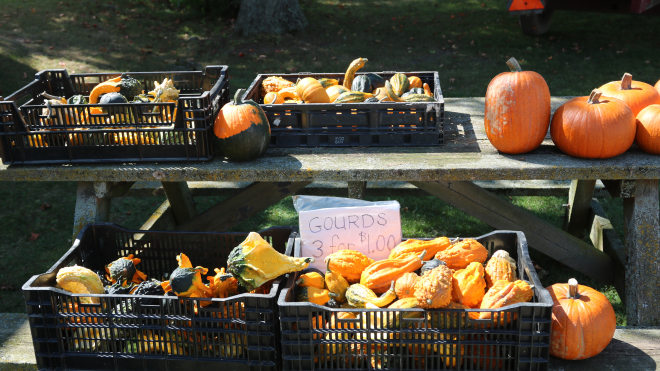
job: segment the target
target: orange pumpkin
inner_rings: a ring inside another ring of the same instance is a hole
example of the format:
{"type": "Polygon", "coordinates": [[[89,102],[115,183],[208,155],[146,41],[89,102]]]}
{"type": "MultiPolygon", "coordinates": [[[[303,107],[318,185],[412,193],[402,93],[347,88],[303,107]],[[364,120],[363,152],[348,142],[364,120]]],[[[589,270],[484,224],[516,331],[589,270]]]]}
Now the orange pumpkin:
{"type": "Polygon", "coordinates": [[[589,97],[578,97],[571,100],[559,107],[553,116],[550,131],[553,142],[563,152],[571,156],[583,158],[610,158],[621,154],[628,150],[635,139],[636,127],[636,121],[631,109],[622,101],[615,98],[601,97],[602,92],[596,88],[589,97]]]}
{"type": "Polygon", "coordinates": [[[423,87],[423,83],[419,77],[415,76],[410,76],[408,77],[409,85],[409,89],[417,88],[421,88],[423,87]]]}
{"type": "Polygon", "coordinates": [[[399,299],[410,298],[414,298],[415,289],[414,288],[415,284],[419,278],[417,274],[413,272],[409,272],[404,274],[395,281],[395,293],[399,299]]]}
{"type": "Polygon", "coordinates": [[[263,110],[258,104],[251,100],[242,101],[242,96],[246,89],[239,89],[236,93],[234,101],[223,106],[215,120],[213,129],[216,137],[218,138],[217,143],[221,152],[229,159],[237,161],[247,161],[261,156],[266,150],[270,142],[270,126],[263,110]]]}
{"type": "Polygon", "coordinates": [[[633,116],[637,116],[640,111],[651,104],[660,104],[660,93],[652,86],[646,83],[632,80],[632,74],[625,73],[621,81],[613,81],[603,85],[598,89],[602,91],[603,96],[615,98],[620,100],[627,104],[633,112],[633,116]]]}
{"type": "Polygon", "coordinates": [[[327,93],[321,84],[315,79],[311,77],[307,77],[298,82],[296,86],[296,91],[299,97],[306,103],[330,103],[329,97],[327,93]]]}
{"type": "Polygon", "coordinates": [[[639,147],[645,152],[658,155],[660,152],[660,105],[654,104],[647,107],[640,111],[636,118],[636,124],[637,124],[635,140],[639,147]]]}
{"type": "Polygon", "coordinates": [[[589,358],[599,354],[612,340],[616,327],[616,317],[612,306],[607,298],[599,292],[586,286],[578,285],[577,280],[571,278],[567,284],[555,284],[546,288],[549,292],[554,302],[552,310],[552,328],[550,342],[550,354],[563,359],[578,360],[589,358]]]}
{"type": "Polygon", "coordinates": [[[512,72],[501,73],[492,80],[487,88],[485,106],[485,115],[484,120],[487,137],[495,148],[504,153],[517,154],[528,152],[537,148],[542,142],[547,132],[550,120],[550,94],[548,86],[542,76],[535,72],[522,70],[515,58],[511,58],[507,63],[512,72]]]}
{"type": "Polygon", "coordinates": [[[284,103],[284,98],[281,96],[276,92],[268,92],[264,98],[264,104],[280,104],[284,103]]]}

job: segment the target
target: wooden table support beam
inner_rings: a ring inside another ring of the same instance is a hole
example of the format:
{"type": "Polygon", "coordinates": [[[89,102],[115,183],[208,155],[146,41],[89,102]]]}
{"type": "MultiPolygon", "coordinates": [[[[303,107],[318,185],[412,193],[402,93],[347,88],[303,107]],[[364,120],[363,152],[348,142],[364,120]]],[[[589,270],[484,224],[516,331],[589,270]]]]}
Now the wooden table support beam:
{"type": "MultiPolygon", "coordinates": [[[[100,184],[94,182],[80,181],[78,184],[76,202],[74,216],[73,235],[72,240],[75,240],[79,232],[86,224],[101,222],[107,222],[109,218],[111,201],[110,197],[98,197],[97,193],[97,189],[110,189],[112,186],[111,182],[104,182],[107,184],[100,184]]],[[[105,196],[105,194],[100,195],[105,196]]]]}
{"type": "Polygon", "coordinates": [[[245,188],[233,196],[220,202],[186,222],[177,226],[176,230],[193,231],[226,231],[237,224],[262,211],[286,197],[294,194],[312,182],[256,182],[245,188]]]}
{"type": "Polygon", "coordinates": [[[348,181],[348,198],[363,199],[365,196],[367,186],[367,182],[365,181],[348,181]]]}
{"type": "Polygon", "coordinates": [[[623,198],[626,238],[627,263],[626,268],[627,298],[626,302],[627,324],[633,326],[643,325],[648,326],[655,326],[660,325],[660,307],[657,302],[660,297],[660,211],[658,185],[658,180],[637,180],[635,186],[635,198],[623,198]]]}
{"type": "Polygon", "coordinates": [[[580,239],[584,238],[584,233],[588,225],[588,217],[591,206],[591,202],[596,184],[596,180],[573,180],[569,189],[568,208],[567,218],[565,220],[564,230],[580,239]]]}
{"type": "Polygon", "coordinates": [[[590,221],[591,229],[589,235],[594,246],[611,257],[614,263],[613,280],[613,284],[618,293],[622,303],[626,304],[625,281],[625,268],[626,260],[625,247],[623,243],[619,238],[610,221],[596,198],[593,198],[590,207],[588,220],[590,221]]]}
{"type": "Polygon", "coordinates": [[[489,192],[469,182],[463,181],[456,182],[444,181],[435,182],[410,182],[416,186],[469,214],[474,216],[495,228],[506,230],[518,230],[524,232],[531,247],[572,268],[603,283],[611,284],[613,280],[612,273],[613,263],[609,256],[584,242],[528,212],[489,192]]]}
{"type": "Polygon", "coordinates": [[[184,182],[162,182],[162,185],[171,207],[171,211],[175,219],[177,224],[182,224],[193,218],[197,214],[192,195],[188,186],[187,182],[183,181],[184,182]]]}

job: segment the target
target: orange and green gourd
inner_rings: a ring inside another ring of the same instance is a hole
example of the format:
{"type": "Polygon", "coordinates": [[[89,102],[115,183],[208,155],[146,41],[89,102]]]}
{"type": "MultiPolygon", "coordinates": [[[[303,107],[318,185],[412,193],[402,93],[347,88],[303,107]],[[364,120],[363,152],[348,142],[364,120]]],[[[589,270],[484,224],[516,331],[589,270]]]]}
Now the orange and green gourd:
{"type": "Polygon", "coordinates": [[[147,275],[137,269],[136,265],[140,263],[142,259],[136,258],[131,254],[126,257],[120,258],[105,266],[106,275],[106,279],[110,282],[114,284],[121,278],[127,282],[132,282],[138,284],[147,279],[147,275]]]}
{"type": "Polygon", "coordinates": [[[257,103],[251,100],[243,101],[242,97],[246,89],[240,89],[236,92],[234,101],[227,104],[222,108],[215,120],[214,127],[214,134],[218,138],[216,142],[220,150],[228,159],[236,161],[246,161],[254,159],[262,155],[267,149],[269,145],[271,132],[269,123],[263,110],[257,103]]]}
{"type": "Polygon", "coordinates": [[[162,286],[166,292],[173,291],[177,296],[184,297],[192,297],[209,298],[213,295],[211,288],[203,283],[202,278],[202,274],[206,275],[209,269],[199,266],[193,268],[193,267],[189,259],[185,254],[182,253],[176,257],[178,264],[178,268],[175,269],[170,276],[170,280],[163,282],[162,286]]]}

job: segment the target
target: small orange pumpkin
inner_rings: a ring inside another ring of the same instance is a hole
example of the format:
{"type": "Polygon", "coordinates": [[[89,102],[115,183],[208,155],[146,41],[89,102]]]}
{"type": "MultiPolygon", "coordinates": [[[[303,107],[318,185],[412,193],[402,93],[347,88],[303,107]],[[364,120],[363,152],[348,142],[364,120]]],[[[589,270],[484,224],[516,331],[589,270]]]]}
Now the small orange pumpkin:
{"type": "Polygon", "coordinates": [[[419,77],[415,76],[410,76],[408,77],[409,85],[409,90],[415,88],[421,88],[423,87],[423,83],[419,77]]]}
{"type": "Polygon", "coordinates": [[[632,80],[632,75],[626,72],[621,81],[613,81],[603,85],[598,89],[602,92],[603,96],[619,99],[628,105],[632,111],[635,118],[639,112],[646,107],[652,104],[660,104],[660,94],[652,85],[642,82],[632,80]]]}
{"type": "Polygon", "coordinates": [[[415,272],[409,272],[398,278],[395,282],[395,293],[399,299],[410,298],[414,298],[415,291],[414,287],[419,277],[415,272]]]}
{"type": "Polygon", "coordinates": [[[299,97],[306,103],[330,103],[329,97],[322,85],[315,79],[311,77],[307,77],[298,82],[296,86],[296,91],[299,97]]]}
{"type": "Polygon", "coordinates": [[[594,289],[581,285],[574,279],[570,279],[568,284],[555,284],[546,288],[549,292],[554,302],[552,310],[552,325],[550,341],[550,354],[563,359],[578,360],[589,358],[598,354],[609,344],[613,337],[616,329],[616,317],[612,305],[604,295],[594,289]]]}
{"type": "Polygon", "coordinates": [[[632,110],[622,101],[615,98],[605,97],[601,98],[602,92],[595,88],[589,97],[577,97],[567,102],[558,108],[553,116],[550,131],[553,142],[563,152],[571,156],[583,158],[599,158],[603,159],[620,155],[629,149],[635,139],[636,123],[632,110]]]}
{"type": "Polygon", "coordinates": [[[653,154],[660,155],[660,105],[656,104],[648,106],[639,112],[636,118],[637,127],[635,140],[639,147],[645,152],[653,154]]]}
{"type": "Polygon", "coordinates": [[[486,94],[484,123],[487,137],[494,147],[503,153],[514,154],[526,153],[535,149],[541,144],[547,132],[550,120],[551,109],[549,88],[542,76],[535,72],[522,70],[515,57],[506,62],[512,71],[499,74],[489,83],[486,94]]]}
{"type": "Polygon", "coordinates": [[[261,156],[266,150],[270,142],[270,126],[263,110],[257,103],[251,100],[243,101],[242,96],[246,89],[240,89],[236,92],[234,101],[223,106],[215,120],[213,129],[215,134],[220,151],[229,159],[237,161],[247,161],[261,156]]]}
{"type": "Polygon", "coordinates": [[[281,96],[276,92],[268,92],[264,98],[264,104],[280,104],[284,103],[284,98],[281,96]]]}

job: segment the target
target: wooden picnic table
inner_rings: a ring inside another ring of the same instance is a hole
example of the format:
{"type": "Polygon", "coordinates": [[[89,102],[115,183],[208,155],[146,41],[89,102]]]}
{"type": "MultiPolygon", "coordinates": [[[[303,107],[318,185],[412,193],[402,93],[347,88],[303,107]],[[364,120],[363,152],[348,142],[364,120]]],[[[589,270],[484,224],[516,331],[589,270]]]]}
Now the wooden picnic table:
{"type": "MultiPolygon", "coordinates": [[[[519,230],[525,233],[531,247],[603,283],[613,284],[626,304],[628,325],[660,325],[660,307],[655,303],[660,297],[660,287],[657,283],[660,264],[660,240],[658,182],[660,175],[660,157],[646,154],[635,148],[616,158],[601,160],[576,159],[562,154],[552,143],[548,136],[541,147],[531,153],[519,155],[504,155],[495,150],[485,136],[483,122],[484,98],[445,99],[444,146],[435,147],[377,148],[372,147],[269,149],[265,156],[252,162],[236,163],[217,158],[210,162],[190,164],[177,163],[28,166],[0,166],[0,181],[78,181],[74,235],[87,223],[108,221],[111,198],[124,195],[139,186],[136,182],[160,182],[168,199],[144,225],[143,229],[225,230],[274,204],[283,198],[300,192],[313,182],[348,181],[348,197],[364,197],[367,182],[406,182],[476,217],[497,229],[519,230]],[[480,181],[571,180],[565,229],[559,229],[480,186],[480,181]],[[624,198],[626,240],[621,243],[594,195],[596,180],[601,180],[611,196],[624,198]],[[216,185],[241,184],[232,191],[232,195],[202,213],[196,212],[188,182],[212,182],[216,185]],[[583,241],[582,236],[589,236],[594,246],[583,241]]],[[[553,110],[569,98],[553,97],[553,110]]]]}

